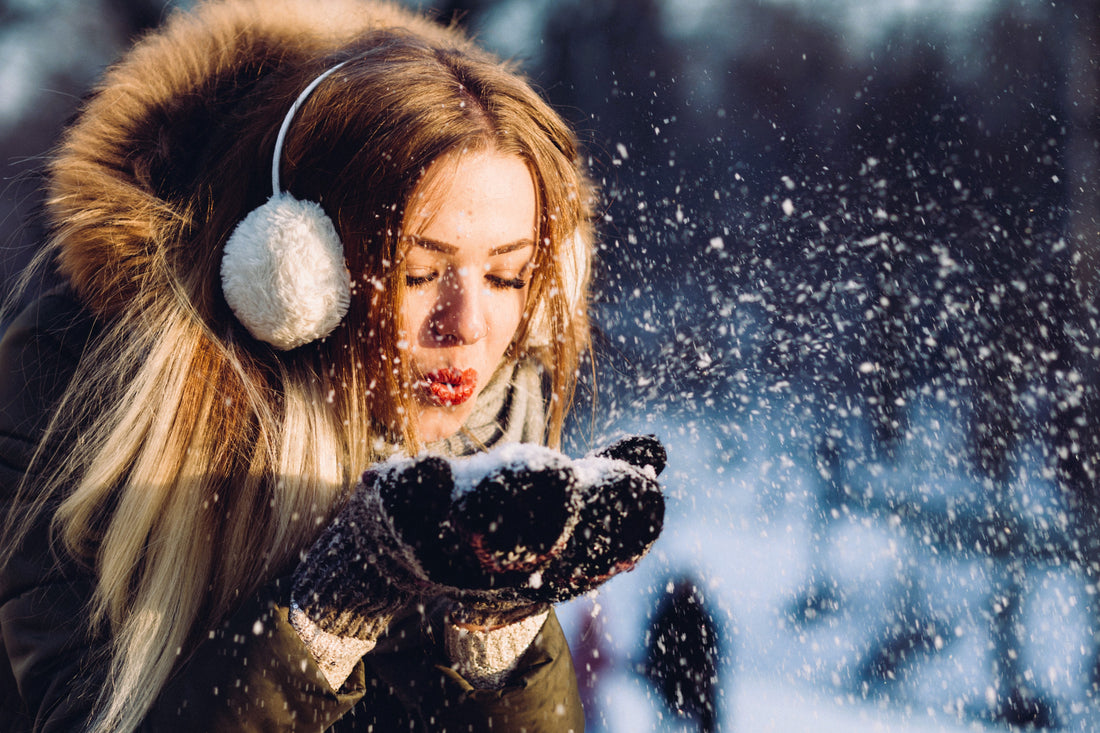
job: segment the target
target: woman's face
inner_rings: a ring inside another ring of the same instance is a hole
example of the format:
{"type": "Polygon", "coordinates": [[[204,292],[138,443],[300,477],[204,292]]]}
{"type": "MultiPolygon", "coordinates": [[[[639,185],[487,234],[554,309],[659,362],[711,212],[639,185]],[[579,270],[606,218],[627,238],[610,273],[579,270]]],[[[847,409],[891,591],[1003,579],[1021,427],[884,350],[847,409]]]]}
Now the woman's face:
{"type": "Polygon", "coordinates": [[[451,435],[461,427],[474,408],[477,397],[501,361],[519,327],[526,303],[537,234],[535,186],[530,170],[521,158],[490,150],[447,154],[431,165],[408,206],[404,230],[406,291],[401,316],[399,348],[405,358],[410,358],[414,382],[413,403],[421,440],[430,441],[451,435]]]}

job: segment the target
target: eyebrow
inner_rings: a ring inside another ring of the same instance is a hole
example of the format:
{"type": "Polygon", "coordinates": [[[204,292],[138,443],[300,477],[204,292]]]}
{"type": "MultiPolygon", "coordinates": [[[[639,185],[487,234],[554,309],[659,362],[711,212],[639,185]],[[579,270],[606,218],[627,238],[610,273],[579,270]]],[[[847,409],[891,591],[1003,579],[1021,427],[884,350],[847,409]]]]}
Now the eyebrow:
{"type": "MultiPolygon", "coordinates": [[[[453,245],[440,241],[413,235],[409,237],[411,244],[425,249],[450,255],[457,252],[458,248],[453,245]]],[[[534,246],[534,241],[526,238],[501,245],[492,249],[489,253],[490,257],[515,251],[534,246]]]]}

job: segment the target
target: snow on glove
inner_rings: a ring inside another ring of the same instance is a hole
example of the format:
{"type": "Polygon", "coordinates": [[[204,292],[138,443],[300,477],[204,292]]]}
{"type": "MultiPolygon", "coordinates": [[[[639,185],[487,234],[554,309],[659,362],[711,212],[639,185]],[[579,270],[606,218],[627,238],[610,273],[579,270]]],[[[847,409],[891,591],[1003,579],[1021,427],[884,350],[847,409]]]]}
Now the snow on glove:
{"type": "Polygon", "coordinates": [[[666,464],[666,451],[654,436],[628,436],[572,463],[582,489],[581,506],[572,536],[564,551],[554,559],[544,573],[548,587],[547,600],[554,602],[569,599],[597,587],[614,575],[632,569],[657,539],[663,527],[664,499],[656,479],[666,464]]]}
{"type": "Polygon", "coordinates": [[[449,594],[458,601],[452,620],[483,624],[508,623],[550,603],[567,600],[598,586],[617,573],[631,569],[657,539],[663,525],[664,499],[656,478],[667,462],[664,448],[653,436],[630,436],[576,461],[549,449],[530,445],[506,446],[486,454],[452,462],[455,480],[455,505],[441,529],[412,512],[403,530],[422,551],[423,567],[433,579],[464,590],[449,594]]]}
{"type": "Polygon", "coordinates": [[[463,596],[507,620],[514,610],[531,604],[515,588],[524,587],[542,557],[549,556],[563,543],[577,509],[569,505],[577,495],[567,458],[559,454],[543,455],[536,466],[526,460],[521,471],[508,465],[502,449],[492,457],[453,462],[436,456],[392,459],[367,470],[345,508],[315,542],[296,572],[292,600],[325,634],[371,640],[383,632],[393,615],[420,597],[463,596]],[[452,467],[461,469],[460,484],[478,483],[459,493],[452,467]],[[495,503],[505,508],[508,522],[497,521],[495,503]]]}
{"type": "Polygon", "coordinates": [[[667,454],[662,444],[653,435],[629,435],[605,447],[593,452],[589,456],[602,456],[627,462],[642,470],[652,469],[654,477],[659,476],[666,466],[667,460],[667,454]]]}
{"type": "Polygon", "coordinates": [[[569,459],[556,451],[529,444],[511,444],[465,459],[451,459],[450,505],[435,517],[424,513],[418,495],[381,488],[384,502],[403,541],[412,549],[418,566],[414,569],[428,588],[457,601],[452,618],[479,624],[504,625],[538,612],[545,601],[537,592],[540,570],[565,548],[577,520],[581,491],[569,459]]]}
{"type": "Polygon", "coordinates": [[[634,437],[575,462],[550,449],[527,444],[510,444],[470,458],[449,460],[433,456],[393,459],[368,470],[347,506],[311,548],[297,574],[292,598],[326,633],[372,639],[383,630],[390,617],[416,597],[447,596],[457,601],[456,608],[478,622],[509,623],[591,589],[621,570],[629,569],[647,550],[662,529],[664,503],[655,475],[664,466],[664,452],[655,439],[634,437]]]}

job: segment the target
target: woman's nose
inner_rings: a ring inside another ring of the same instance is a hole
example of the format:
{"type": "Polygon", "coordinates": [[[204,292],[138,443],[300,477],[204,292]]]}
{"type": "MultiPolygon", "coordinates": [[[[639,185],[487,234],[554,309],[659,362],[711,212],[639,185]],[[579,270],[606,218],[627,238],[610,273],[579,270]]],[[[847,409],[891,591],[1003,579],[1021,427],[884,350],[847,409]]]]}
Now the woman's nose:
{"type": "Polygon", "coordinates": [[[485,288],[478,277],[466,268],[459,268],[449,272],[444,276],[432,320],[433,335],[441,342],[454,342],[460,344],[474,343],[487,336],[488,330],[484,300],[485,288]]]}

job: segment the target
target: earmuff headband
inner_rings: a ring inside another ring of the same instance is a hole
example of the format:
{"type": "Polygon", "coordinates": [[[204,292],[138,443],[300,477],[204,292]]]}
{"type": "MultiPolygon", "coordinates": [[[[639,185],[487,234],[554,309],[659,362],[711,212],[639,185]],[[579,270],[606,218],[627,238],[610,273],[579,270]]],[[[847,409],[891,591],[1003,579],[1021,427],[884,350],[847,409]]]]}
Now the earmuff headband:
{"type": "Polygon", "coordinates": [[[328,69],[315,78],[311,83],[304,88],[288,110],[279,129],[274,149],[272,164],[272,191],[273,195],[281,192],[280,173],[282,151],[286,135],[296,114],[300,108],[320,83],[348,62],[344,61],[328,69]]]}
{"type": "Polygon", "coordinates": [[[248,214],[235,228],[224,247],[221,271],[223,294],[232,311],[253,337],[282,350],[289,350],[326,336],[342,321],[350,302],[350,277],[344,262],[344,251],[333,223],[318,203],[298,200],[281,190],[280,173],[282,150],[286,135],[298,110],[318,85],[347,62],[342,62],[316,77],[299,95],[285,116],[277,136],[271,168],[272,196],[265,203],[248,214]]]}

